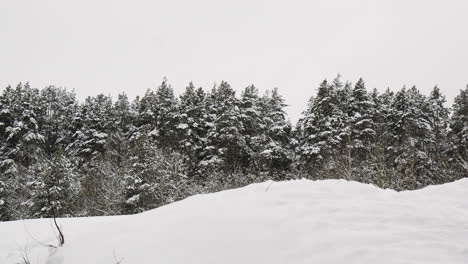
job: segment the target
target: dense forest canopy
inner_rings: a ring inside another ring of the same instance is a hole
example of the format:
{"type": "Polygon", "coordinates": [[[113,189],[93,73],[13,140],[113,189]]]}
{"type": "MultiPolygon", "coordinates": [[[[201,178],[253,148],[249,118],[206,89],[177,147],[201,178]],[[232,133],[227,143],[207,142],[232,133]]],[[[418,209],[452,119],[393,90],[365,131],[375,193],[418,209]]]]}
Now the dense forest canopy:
{"type": "Polygon", "coordinates": [[[354,84],[342,81],[339,76],[331,81],[323,80],[295,127],[288,120],[284,109],[286,104],[277,88],[262,94],[252,85],[245,88],[240,95],[225,81],[207,91],[190,83],[178,98],[166,79],[155,89],[151,89],[131,102],[125,94],[120,94],[116,100],[102,94],[78,102],[74,93],[62,88],[51,86],[41,90],[20,83],[15,88],[7,87],[0,96],[0,220],[8,220],[38,217],[106,215],[136,213],[182,199],[190,195],[227,189],[269,179],[278,180],[301,178],[318,179],[339,178],[358,181],[396,190],[416,189],[432,184],[440,184],[468,176],[468,87],[461,90],[450,111],[445,105],[445,97],[437,86],[429,95],[421,94],[416,87],[403,87],[398,92],[367,90],[362,78],[354,84]]]}

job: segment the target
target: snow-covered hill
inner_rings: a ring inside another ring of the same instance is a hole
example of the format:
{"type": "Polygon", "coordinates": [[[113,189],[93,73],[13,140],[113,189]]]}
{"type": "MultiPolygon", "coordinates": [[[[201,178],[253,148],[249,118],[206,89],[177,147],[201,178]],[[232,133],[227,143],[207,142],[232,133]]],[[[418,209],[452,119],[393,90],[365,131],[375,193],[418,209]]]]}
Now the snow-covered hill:
{"type": "Polygon", "coordinates": [[[122,259],[121,264],[139,264],[236,263],[308,263],[468,263],[468,178],[440,186],[433,186],[417,191],[399,192],[378,189],[374,186],[340,180],[312,181],[306,180],[255,184],[239,189],[204,195],[198,195],[176,203],[141,214],[130,216],[102,217],[59,219],[65,234],[65,245],[50,258],[49,249],[37,243],[55,243],[52,224],[49,219],[19,221],[0,223],[0,263],[17,263],[24,252],[28,252],[31,263],[97,264],[112,263],[122,259]]]}

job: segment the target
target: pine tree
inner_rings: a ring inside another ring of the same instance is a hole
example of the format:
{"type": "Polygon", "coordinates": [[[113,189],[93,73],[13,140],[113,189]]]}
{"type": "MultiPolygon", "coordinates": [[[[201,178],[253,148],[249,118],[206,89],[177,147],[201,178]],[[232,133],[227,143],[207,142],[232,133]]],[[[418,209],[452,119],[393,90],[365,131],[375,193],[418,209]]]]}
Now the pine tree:
{"type": "Polygon", "coordinates": [[[21,209],[21,204],[25,202],[30,192],[26,186],[27,176],[27,170],[30,165],[37,163],[43,154],[43,149],[44,137],[40,132],[40,125],[38,115],[41,111],[41,107],[39,94],[39,90],[31,88],[28,84],[23,85],[20,83],[15,89],[7,88],[2,95],[0,100],[2,104],[0,111],[0,132],[2,136],[0,139],[0,181],[6,195],[2,202],[3,212],[0,218],[5,219],[17,219],[23,217],[23,213],[21,209]]]}
{"type": "Polygon", "coordinates": [[[110,135],[107,147],[107,152],[110,154],[111,158],[115,160],[118,165],[124,162],[127,157],[126,155],[130,136],[135,131],[134,120],[136,119],[137,115],[136,111],[133,110],[126,94],[123,93],[118,95],[118,99],[114,104],[112,110],[113,125],[111,126],[115,128],[110,135]]]}
{"type": "MultiPolygon", "coordinates": [[[[309,109],[305,112],[306,116],[301,120],[303,135],[300,144],[300,159],[303,167],[310,172],[318,172],[318,167],[327,167],[332,170],[334,165],[328,166],[334,161],[330,159],[337,151],[342,142],[342,134],[344,126],[343,113],[340,108],[338,102],[337,90],[325,80],[321,84],[318,90],[316,97],[310,100],[309,109]]],[[[324,177],[323,172],[316,176],[324,177]]]]}
{"type": "Polygon", "coordinates": [[[376,149],[374,149],[375,157],[377,160],[376,164],[380,186],[390,188],[393,186],[391,182],[397,177],[395,174],[394,161],[391,156],[394,149],[392,142],[393,142],[393,137],[390,131],[394,124],[393,115],[393,110],[392,106],[394,105],[395,97],[395,93],[388,88],[387,88],[385,92],[380,95],[376,104],[379,105],[378,110],[377,120],[377,128],[376,132],[377,134],[376,149]]]}
{"type": "Polygon", "coordinates": [[[208,112],[209,117],[208,122],[209,129],[207,135],[205,149],[205,155],[202,166],[220,169],[226,174],[232,174],[240,168],[240,154],[245,151],[246,145],[245,140],[241,132],[243,130],[238,100],[235,96],[235,92],[228,83],[223,81],[215,90],[214,88],[207,102],[209,107],[211,108],[208,112]],[[211,124],[210,119],[213,121],[211,124]]]}
{"type": "Polygon", "coordinates": [[[2,176],[0,179],[0,221],[6,221],[10,220],[11,217],[9,212],[9,208],[8,202],[7,200],[10,194],[7,190],[8,187],[4,180],[2,176]]]}
{"type": "Polygon", "coordinates": [[[193,83],[190,83],[186,88],[185,92],[181,96],[176,118],[177,122],[177,137],[179,141],[177,149],[186,154],[187,158],[188,176],[200,178],[202,175],[198,174],[199,161],[201,158],[201,154],[203,147],[203,140],[206,136],[205,123],[206,110],[205,105],[205,93],[202,88],[195,89],[193,83]]]}
{"type": "Polygon", "coordinates": [[[186,176],[184,173],[185,169],[182,162],[183,157],[176,153],[166,152],[160,149],[156,146],[155,142],[146,136],[149,133],[143,133],[141,137],[135,141],[131,149],[131,153],[128,168],[128,175],[125,176],[124,204],[122,209],[123,213],[137,213],[163,205],[185,197],[183,194],[184,190],[186,176]]]}
{"type": "Polygon", "coordinates": [[[136,123],[135,121],[136,131],[137,135],[142,135],[144,131],[151,131],[154,126],[155,128],[156,118],[156,112],[157,106],[156,97],[154,91],[148,89],[145,94],[141,99],[141,100],[137,97],[133,103],[133,106],[138,113],[136,123]]]}
{"type": "Polygon", "coordinates": [[[430,131],[429,118],[425,112],[427,102],[426,97],[419,93],[415,86],[408,90],[404,88],[396,94],[392,109],[391,121],[393,125],[390,128],[392,151],[391,157],[395,161],[394,165],[398,170],[402,179],[399,188],[408,188],[412,189],[421,187],[433,181],[433,176],[430,169],[432,162],[427,153],[427,148],[430,137],[430,131]]]}
{"type": "Polygon", "coordinates": [[[2,161],[0,165],[0,171],[6,172],[7,171],[14,172],[20,167],[27,167],[35,162],[42,154],[42,145],[44,141],[44,136],[40,134],[38,118],[37,114],[40,112],[40,107],[39,90],[31,88],[28,83],[23,86],[21,83],[14,89],[6,89],[3,95],[2,104],[4,103],[5,110],[2,110],[2,129],[4,136],[2,143],[1,150],[2,161]]]}
{"type": "Polygon", "coordinates": [[[11,216],[9,210],[9,198],[11,194],[9,190],[12,190],[8,185],[9,180],[13,176],[7,171],[13,166],[14,162],[11,158],[7,156],[8,150],[8,141],[6,140],[8,135],[7,128],[11,127],[14,123],[14,119],[13,115],[11,111],[11,106],[9,101],[13,92],[11,87],[7,86],[0,98],[0,221],[10,220],[11,216]]]}
{"type": "Polygon", "coordinates": [[[291,144],[291,138],[292,128],[290,122],[286,118],[286,114],[284,110],[286,106],[285,101],[279,93],[276,88],[270,93],[265,93],[264,100],[265,110],[262,119],[265,127],[261,131],[265,135],[265,139],[259,142],[263,142],[262,152],[260,154],[263,166],[269,172],[272,177],[274,173],[279,174],[281,180],[284,178],[284,173],[288,171],[294,159],[294,153],[291,144]]]}
{"type": "Polygon", "coordinates": [[[372,103],[368,95],[363,79],[361,77],[354,87],[352,91],[350,103],[350,109],[351,107],[350,116],[352,129],[351,142],[353,153],[361,162],[367,159],[367,151],[370,143],[375,136],[375,131],[371,113],[372,115],[372,103]]]}
{"type": "Polygon", "coordinates": [[[204,119],[204,125],[205,135],[202,139],[202,148],[200,153],[200,157],[199,168],[197,174],[202,175],[206,175],[214,174],[222,165],[223,161],[218,152],[217,140],[218,136],[217,126],[216,126],[218,118],[218,108],[221,104],[218,99],[217,93],[217,89],[216,84],[211,91],[206,95],[205,112],[203,119],[204,119]]]}
{"type": "Polygon", "coordinates": [[[164,77],[163,83],[156,89],[155,96],[156,104],[153,110],[155,114],[155,120],[153,120],[154,127],[152,127],[152,131],[150,133],[157,141],[159,146],[163,148],[174,148],[177,144],[178,140],[176,138],[177,133],[176,132],[176,115],[178,102],[174,95],[172,87],[167,83],[167,79],[164,77]]]}
{"type": "Polygon", "coordinates": [[[367,148],[369,158],[364,163],[362,171],[363,176],[361,179],[367,178],[367,181],[377,185],[382,188],[388,188],[392,174],[393,164],[388,165],[387,156],[387,151],[389,146],[388,133],[390,122],[386,122],[389,115],[393,99],[393,94],[388,88],[384,94],[379,94],[374,88],[370,95],[371,106],[372,105],[370,114],[375,133],[370,145],[367,148]]]}
{"type": "Polygon", "coordinates": [[[41,134],[44,135],[45,140],[44,145],[45,155],[50,155],[57,151],[59,148],[64,149],[69,145],[74,132],[72,123],[74,115],[78,108],[78,103],[75,94],[66,90],[66,89],[49,86],[41,91],[40,95],[42,107],[41,112],[39,117],[41,134]]]}
{"type": "Polygon", "coordinates": [[[50,217],[69,216],[73,214],[73,201],[78,188],[78,184],[76,181],[76,174],[73,163],[65,156],[63,151],[59,149],[51,158],[38,163],[31,167],[31,172],[34,180],[29,183],[33,191],[31,209],[31,215],[35,217],[50,217]]]}
{"type": "Polygon", "coordinates": [[[241,159],[242,167],[247,168],[258,168],[259,159],[259,155],[265,143],[263,136],[266,131],[265,121],[262,115],[261,102],[258,94],[258,90],[253,84],[244,89],[241,95],[240,104],[241,119],[243,130],[240,132],[245,139],[245,151],[241,155],[241,159]]]}
{"type": "Polygon", "coordinates": [[[240,119],[240,112],[238,99],[235,96],[235,92],[227,82],[221,82],[218,88],[216,96],[218,97],[217,100],[220,104],[217,110],[216,131],[217,132],[215,140],[218,147],[219,156],[223,159],[223,165],[225,173],[232,173],[239,169],[240,163],[240,156],[243,150],[245,150],[245,140],[240,132],[243,130],[242,123],[240,119]]]}
{"type": "Polygon", "coordinates": [[[447,152],[449,148],[448,138],[449,110],[443,105],[447,102],[445,96],[441,94],[440,89],[436,86],[435,86],[428,99],[427,109],[423,109],[428,115],[431,134],[429,134],[427,150],[429,156],[433,163],[432,170],[435,178],[434,183],[441,183],[446,182],[446,178],[451,176],[446,169],[448,166],[447,152]]]}
{"type": "MultiPolygon", "coordinates": [[[[109,151],[106,152],[90,162],[87,170],[80,175],[80,186],[79,191],[75,200],[76,210],[76,214],[83,216],[90,215],[115,215],[120,213],[124,194],[124,178],[128,171],[126,166],[128,155],[125,155],[125,159],[121,161],[115,159],[115,156],[109,151]]],[[[124,152],[128,152],[127,148],[124,152]]]]}
{"type": "Polygon", "coordinates": [[[460,177],[466,177],[468,174],[468,85],[465,89],[461,90],[459,95],[455,98],[453,106],[453,114],[450,123],[450,138],[453,144],[451,148],[451,154],[452,160],[455,165],[456,169],[456,174],[460,177]]]}
{"type": "Polygon", "coordinates": [[[80,108],[74,119],[76,131],[73,136],[72,141],[66,150],[76,153],[81,159],[81,166],[87,168],[91,161],[96,159],[106,151],[106,149],[110,135],[116,131],[113,114],[113,105],[111,97],[100,94],[95,97],[88,97],[85,102],[80,108]]]}
{"type": "Polygon", "coordinates": [[[338,136],[337,136],[339,143],[334,148],[336,158],[332,161],[336,164],[332,166],[337,168],[331,174],[336,174],[335,177],[344,178],[350,180],[354,179],[353,176],[355,172],[356,163],[359,162],[355,157],[354,144],[354,128],[355,124],[353,122],[355,121],[353,103],[353,90],[351,82],[342,83],[340,74],[334,80],[332,86],[337,95],[336,106],[338,110],[335,114],[335,126],[338,136]]]}

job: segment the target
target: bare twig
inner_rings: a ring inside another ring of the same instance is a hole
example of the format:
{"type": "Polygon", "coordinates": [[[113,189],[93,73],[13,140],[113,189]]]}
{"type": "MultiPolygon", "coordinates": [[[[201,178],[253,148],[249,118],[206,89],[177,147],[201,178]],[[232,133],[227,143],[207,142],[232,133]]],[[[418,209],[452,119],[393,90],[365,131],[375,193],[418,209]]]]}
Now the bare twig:
{"type": "Polygon", "coordinates": [[[65,242],[63,233],[61,228],[58,226],[55,215],[54,214],[54,218],[53,218],[55,226],[57,229],[59,233],[57,237],[57,238],[59,241],[59,246],[62,246],[64,243],[65,242]]]}
{"type": "Polygon", "coordinates": [[[27,248],[25,246],[22,258],[23,262],[23,264],[29,264],[31,263],[29,257],[27,248]]]}
{"type": "Polygon", "coordinates": [[[58,232],[58,234],[57,239],[59,243],[58,247],[59,247],[63,246],[64,242],[65,242],[64,237],[62,230],[57,223],[56,218],[56,214],[55,209],[56,208],[52,207],[52,211],[54,223],[56,228],[57,228],[58,232]]]}
{"type": "Polygon", "coordinates": [[[113,255],[115,263],[116,264],[121,264],[124,259],[125,258],[120,258],[122,259],[118,260],[115,253],[115,248],[113,251],[113,255]]]}
{"type": "Polygon", "coordinates": [[[272,181],[265,190],[265,192],[267,192],[271,186],[274,182],[275,181],[272,181]]]}
{"type": "Polygon", "coordinates": [[[37,243],[42,246],[47,247],[53,248],[57,248],[56,246],[48,244],[45,244],[39,241],[30,233],[25,224],[24,223],[24,227],[27,233],[30,237],[31,238],[37,243]]]}

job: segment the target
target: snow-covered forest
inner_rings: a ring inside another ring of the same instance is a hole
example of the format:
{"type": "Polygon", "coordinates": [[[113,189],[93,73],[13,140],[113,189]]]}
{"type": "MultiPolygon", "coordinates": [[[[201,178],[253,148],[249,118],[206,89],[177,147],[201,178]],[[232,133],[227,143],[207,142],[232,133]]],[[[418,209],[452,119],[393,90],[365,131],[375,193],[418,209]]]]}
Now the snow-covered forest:
{"type": "Polygon", "coordinates": [[[362,78],[355,83],[342,81],[339,76],[333,80],[321,83],[296,125],[290,123],[285,112],[286,103],[277,88],[260,95],[255,86],[248,86],[237,97],[234,89],[225,81],[208,90],[196,87],[190,82],[182,95],[177,96],[167,81],[132,101],[123,93],[117,99],[101,94],[79,103],[73,91],[51,86],[40,90],[25,84],[5,88],[0,97],[0,220],[6,220],[58,216],[112,215],[137,213],[176,201],[195,194],[213,192],[242,186],[255,182],[301,178],[316,179],[345,179],[374,184],[379,187],[400,190],[418,189],[428,185],[445,183],[468,176],[468,87],[461,90],[450,109],[446,107],[446,100],[440,89],[435,87],[429,95],[421,94],[416,87],[404,87],[394,92],[388,89],[383,93],[367,89],[362,78]]]}

